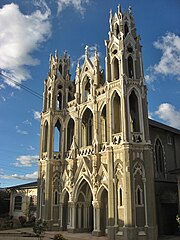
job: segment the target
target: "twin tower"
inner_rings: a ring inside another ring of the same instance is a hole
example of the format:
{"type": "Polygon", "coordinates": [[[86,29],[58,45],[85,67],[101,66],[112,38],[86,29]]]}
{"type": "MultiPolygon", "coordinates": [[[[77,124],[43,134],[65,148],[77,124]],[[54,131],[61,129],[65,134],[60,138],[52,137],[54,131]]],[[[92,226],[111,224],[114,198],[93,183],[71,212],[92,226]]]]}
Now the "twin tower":
{"type": "Polygon", "coordinates": [[[121,12],[120,5],[118,11],[114,15],[110,12],[110,23],[109,40],[105,40],[106,50],[106,69],[105,73],[100,69],[98,55],[96,51],[93,60],[88,57],[88,46],[85,50],[85,58],[82,66],[78,63],[74,82],[70,78],[70,57],[65,54],[59,58],[56,51],[55,56],[50,55],[48,79],[44,82],[44,99],[41,117],[41,129],[40,152],[38,179],[38,217],[46,221],[50,230],[66,230],[70,232],[91,232],[95,236],[108,235],[109,240],[157,240],[157,233],[155,211],[154,181],[152,151],[149,135],[146,90],[143,71],[142,54],[139,35],[137,35],[131,8],[125,13],[121,12]]]}

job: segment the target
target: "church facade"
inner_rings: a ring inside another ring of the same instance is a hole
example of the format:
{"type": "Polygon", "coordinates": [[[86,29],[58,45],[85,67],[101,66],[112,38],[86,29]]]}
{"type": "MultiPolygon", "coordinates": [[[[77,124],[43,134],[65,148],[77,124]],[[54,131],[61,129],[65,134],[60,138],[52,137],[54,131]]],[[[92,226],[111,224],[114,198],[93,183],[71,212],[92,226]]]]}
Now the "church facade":
{"type": "MultiPolygon", "coordinates": [[[[162,164],[154,165],[153,145],[150,139],[149,129],[156,126],[148,121],[147,97],[147,90],[144,77],[140,37],[137,33],[131,9],[127,12],[122,13],[119,5],[118,10],[115,14],[110,13],[110,24],[109,39],[105,41],[106,51],[106,56],[105,60],[106,68],[105,74],[100,68],[98,55],[96,51],[92,60],[88,54],[88,46],[85,50],[85,57],[83,65],[77,64],[75,80],[70,80],[70,58],[66,53],[59,58],[56,51],[55,56],[50,55],[50,66],[48,78],[44,83],[44,98],[41,119],[40,157],[38,169],[38,217],[47,221],[49,229],[67,230],[71,232],[90,232],[94,235],[99,236],[107,234],[109,239],[124,240],[157,239],[157,231],[155,199],[154,166],[155,166],[161,180],[166,166],[162,164]]],[[[162,142],[153,135],[158,154],[156,157],[163,155],[161,148],[162,142]]]]}

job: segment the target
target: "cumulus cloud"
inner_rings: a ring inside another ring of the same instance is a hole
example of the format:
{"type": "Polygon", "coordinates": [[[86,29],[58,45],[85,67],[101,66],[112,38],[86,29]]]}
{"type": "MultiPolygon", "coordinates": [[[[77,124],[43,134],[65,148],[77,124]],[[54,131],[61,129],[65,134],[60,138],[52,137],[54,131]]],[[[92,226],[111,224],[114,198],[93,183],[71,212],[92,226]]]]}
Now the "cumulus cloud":
{"type": "MultiPolygon", "coordinates": [[[[34,51],[38,50],[42,43],[47,40],[51,33],[51,25],[49,21],[50,11],[48,7],[43,13],[39,10],[37,10],[30,15],[26,15],[21,12],[18,5],[11,3],[12,4],[7,4],[0,8],[0,65],[1,73],[13,79],[19,83],[31,77],[29,72],[26,66],[34,66],[39,64],[39,60],[31,55],[34,51]]],[[[11,86],[16,87],[15,83],[11,81],[7,78],[5,78],[5,82],[11,86]]]]}
{"type": "Polygon", "coordinates": [[[23,135],[27,135],[29,133],[27,131],[23,130],[20,129],[19,126],[16,126],[16,132],[23,135]]]}
{"type": "Polygon", "coordinates": [[[154,82],[157,78],[159,74],[165,76],[169,75],[174,76],[176,80],[180,80],[180,37],[178,36],[174,33],[168,32],[163,36],[153,43],[154,47],[157,49],[162,51],[162,55],[159,62],[154,65],[155,66],[150,66],[147,71],[147,75],[145,76],[146,82],[150,83],[154,82]]]}
{"type": "Polygon", "coordinates": [[[34,113],[34,119],[40,121],[41,115],[39,111],[33,111],[34,113]]]}
{"type": "Polygon", "coordinates": [[[158,110],[153,113],[154,116],[157,116],[164,122],[173,127],[180,129],[180,110],[176,110],[174,106],[168,103],[163,103],[159,105],[158,110]]]}
{"type": "Polygon", "coordinates": [[[36,170],[35,172],[22,175],[18,174],[14,174],[10,175],[0,174],[0,178],[3,179],[13,179],[28,180],[36,180],[38,176],[38,172],[36,170]]]}
{"type": "Polygon", "coordinates": [[[17,167],[32,167],[32,165],[36,165],[38,161],[39,156],[37,155],[32,156],[30,155],[24,155],[20,156],[16,158],[17,162],[13,164],[17,167]]]}
{"type": "Polygon", "coordinates": [[[57,0],[58,8],[58,13],[60,13],[63,9],[68,7],[72,7],[82,15],[84,14],[85,10],[84,4],[88,4],[90,1],[91,0],[57,0]]]}

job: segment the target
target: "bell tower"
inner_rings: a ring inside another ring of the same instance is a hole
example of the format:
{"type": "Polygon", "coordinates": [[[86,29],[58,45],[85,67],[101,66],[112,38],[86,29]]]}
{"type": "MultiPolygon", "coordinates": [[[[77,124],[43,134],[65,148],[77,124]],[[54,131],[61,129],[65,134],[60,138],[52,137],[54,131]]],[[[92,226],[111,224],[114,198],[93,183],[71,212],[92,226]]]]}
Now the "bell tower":
{"type": "Polygon", "coordinates": [[[157,239],[157,235],[155,211],[155,202],[153,172],[153,164],[152,151],[149,134],[147,103],[147,90],[144,79],[142,56],[142,47],[140,44],[140,36],[137,35],[131,7],[129,7],[128,12],[122,13],[120,4],[117,11],[114,15],[110,10],[110,17],[109,21],[110,25],[109,40],[105,41],[106,49],[106,79],[109,91],[109,96],[111,96],[111,104],[109,107],[109,115],[111,116],[110,127],[110,137],[109,141],[112,142],[112,146],[109,150],[113,156],[113,162],[109,169],[108,202],[108,217],[109,221],[108,234],[110,239],[128,240],[139,239],[157,239]],[[114,213],[111,206],[115,204],[114,213]],[[115,187],[115,191],[110,191],[115,187]]]}

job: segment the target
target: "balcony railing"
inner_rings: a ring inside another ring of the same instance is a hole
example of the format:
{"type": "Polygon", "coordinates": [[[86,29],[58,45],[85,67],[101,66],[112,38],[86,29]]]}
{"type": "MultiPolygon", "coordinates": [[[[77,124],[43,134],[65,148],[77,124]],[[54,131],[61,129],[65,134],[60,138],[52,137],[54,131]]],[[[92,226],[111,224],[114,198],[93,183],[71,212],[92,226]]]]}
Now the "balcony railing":
{"type": "Polygon", "coordinates": [[[134,142],[138,143],[142,142],[143,138],[142,139],[143,135],[143,134],[139,132],[131,132],[131,140],[134,142]]]}
{"type": "Polygon", "coordinates": [[[85,156],[90,155],[94,153],[93,146],[84,146],[86,147],[81,147],[79,151],[79,156],[85,156]]]}
{"type": "Polygon", "coordinates": [[[122,139],[122,133],[115,133],[117,134],[113,134],[112,137],[112,143],[116,145],[119,144],[120,144],[120,143],[122,139]]]}

